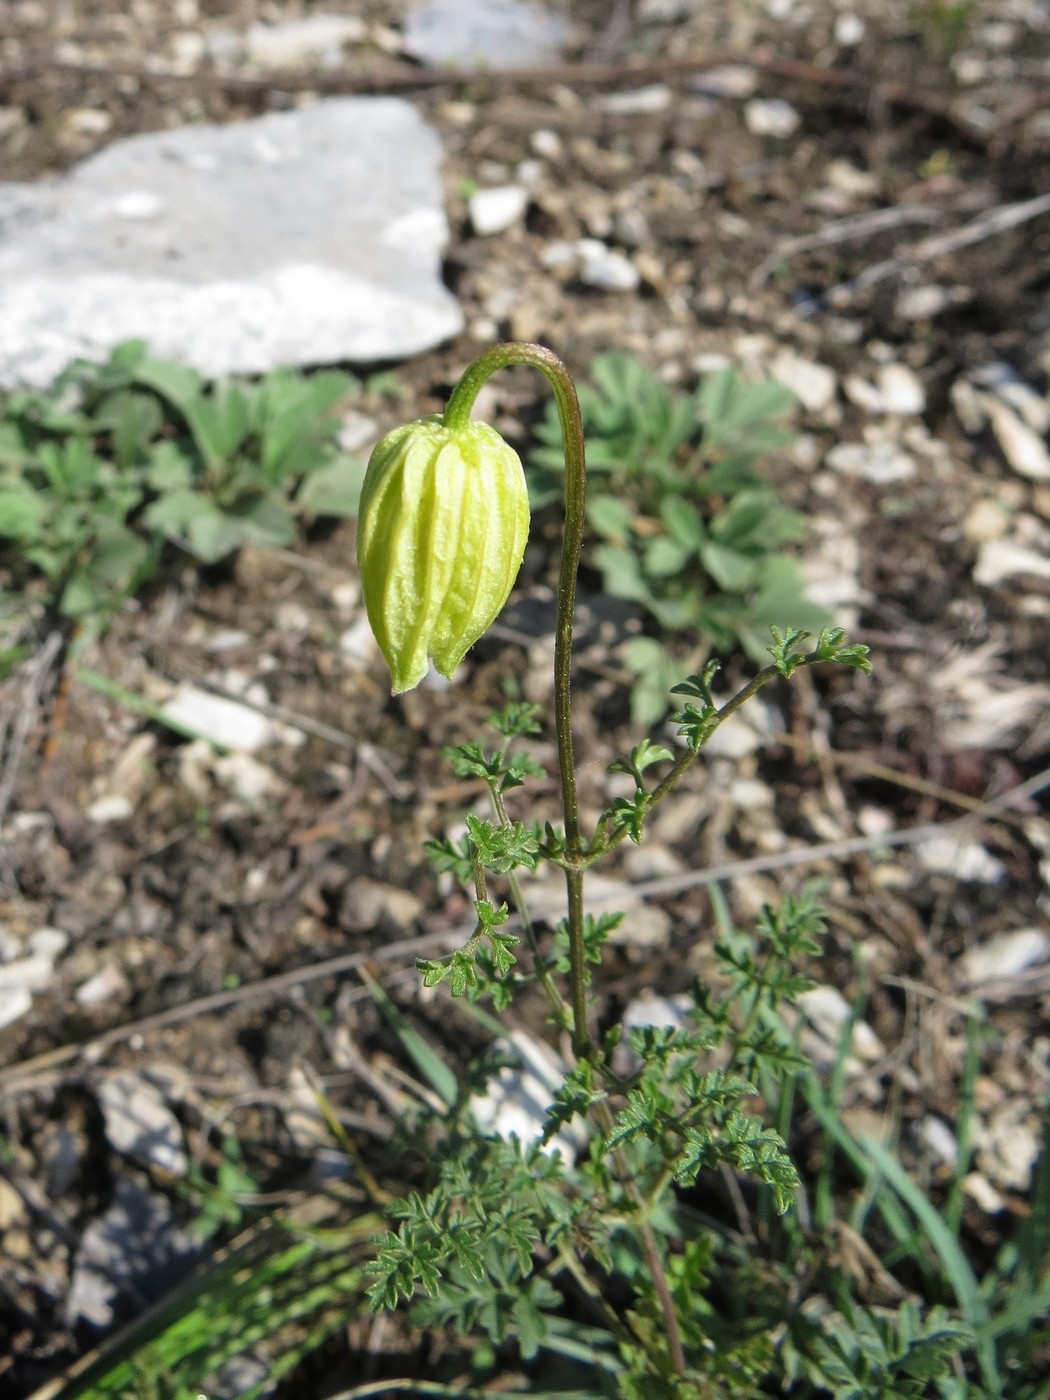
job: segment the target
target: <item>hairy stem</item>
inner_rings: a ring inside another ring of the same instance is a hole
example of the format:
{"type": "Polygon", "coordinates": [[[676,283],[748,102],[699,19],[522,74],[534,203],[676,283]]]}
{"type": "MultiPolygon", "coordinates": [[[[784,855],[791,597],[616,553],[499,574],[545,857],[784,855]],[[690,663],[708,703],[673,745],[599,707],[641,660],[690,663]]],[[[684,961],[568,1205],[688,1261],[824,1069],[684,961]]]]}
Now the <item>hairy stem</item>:
{"type": "Polygon", "coordinates": [[[587,982],[583,927],[583,859],[571,722],[570,688],[572,639],[576,584],[584,532],[586,472],[583,428],[576,388],[568,369],[556,354],[542,346],[525,342],[509,342],[494,347],[470,364],[453,391],[442,419],[448,429],[462,429],[469,420],[472,406],[482,386],[498,369],[517,364],[533,367],[545,375],[553,392],[561,424],[566,474],[564,528],[557,605],[554,675],[554,707],[557,749],[565,832],[564,868],[567,894],[571,1002],[573,1018],[573,1050],[579,1058],[592,1058],[598,1053],[587,1023],[587,982]]]}

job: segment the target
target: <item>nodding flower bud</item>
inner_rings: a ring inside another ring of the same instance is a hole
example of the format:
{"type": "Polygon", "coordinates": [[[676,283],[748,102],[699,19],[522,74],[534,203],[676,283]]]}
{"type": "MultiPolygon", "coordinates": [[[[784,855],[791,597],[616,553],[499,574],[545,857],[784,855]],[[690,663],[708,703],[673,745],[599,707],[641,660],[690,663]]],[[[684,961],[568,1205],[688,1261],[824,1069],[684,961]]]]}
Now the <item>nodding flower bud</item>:
{"type": "Polygon", "coordinates": [[[527,486],[519,457],[490,426],[472,421],[451,429],[436,414],[395,429],[378,443],[368,463],[359,506],[357,549],[364,599],[371,627],[390,669],[394,695],[413,688],[425,677],[430,657],[441,674],[450,678],[468,650],[488,628],[505,605],[522,563],[530,522],[527,486]]]}

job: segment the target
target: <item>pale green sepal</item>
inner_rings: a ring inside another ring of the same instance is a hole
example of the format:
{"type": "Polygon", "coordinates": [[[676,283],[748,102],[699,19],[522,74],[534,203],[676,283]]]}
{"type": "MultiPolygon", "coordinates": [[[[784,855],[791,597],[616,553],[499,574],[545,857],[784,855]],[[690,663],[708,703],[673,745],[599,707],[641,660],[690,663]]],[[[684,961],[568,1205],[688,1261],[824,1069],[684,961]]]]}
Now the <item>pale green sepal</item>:
{"type": "Polygon", "coordinates": [[[431,658],[439,672],[448,678],[502,609],[519,571],[530,524],[527,487],[519,457],[491,427],[474,421],[453,432],[436,415],[397,428],[377,445],[368,464],[358,514],[358,560],[366,609],[376,639],[390,668],[393,694],[410,689],[424,679],[431,658]]]}

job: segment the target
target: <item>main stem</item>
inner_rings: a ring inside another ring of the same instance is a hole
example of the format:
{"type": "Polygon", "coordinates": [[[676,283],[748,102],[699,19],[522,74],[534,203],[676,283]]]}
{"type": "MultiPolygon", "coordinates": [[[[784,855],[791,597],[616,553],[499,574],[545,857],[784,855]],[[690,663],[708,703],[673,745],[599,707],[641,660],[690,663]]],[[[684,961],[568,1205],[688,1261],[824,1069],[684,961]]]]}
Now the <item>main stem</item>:
{"type": "Polygon", "coordinates": [[[565,516],[557,604],[554,674],[554,708],[557,748],[565,832],[564,867],[567,893],[573,1049],[578,1058],[592,1058],[597,1050],[588,1028],[583,903],[583,859],[571,723],[570,687],[572,638],[577,577],[581,553],[585,515],[586,466],[584,436],[578,398],[572,377],[560,358],[544,346],[525,342],[509,342],[491,348],[469,366],[450,396],[442,421],[447,428],[461,431],[469,421],[473,404],[482,386],[498,369],[519,363],[537,369],[547,378],[554,395],[561,425],[565,466],[565,516]]]}

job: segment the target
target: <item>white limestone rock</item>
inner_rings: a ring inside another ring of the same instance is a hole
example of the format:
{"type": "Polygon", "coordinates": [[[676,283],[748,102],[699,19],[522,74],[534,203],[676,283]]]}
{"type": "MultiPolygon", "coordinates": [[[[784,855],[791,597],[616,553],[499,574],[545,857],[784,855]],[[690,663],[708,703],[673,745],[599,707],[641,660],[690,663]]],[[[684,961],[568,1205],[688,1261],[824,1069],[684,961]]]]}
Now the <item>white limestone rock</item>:
{"type": "Polygon", "coordinates": [[[403,24],[403,52],[428,65],[477,65],[493,68],[536,66],[557,61],[570,28],[566,19],[529,0],[458,0],[423,0],[410,9],[403,24]]]}
{"type": "Polygon", "coordinates": [[[430,348],[458,332],[464,322],[458,305],[440,280],[440,259],[448,234],[439,175],[440,141],[411,105],[401,99],[361,97],[326,100],[297,110],[232,124],[188,126],[119,141],[51,181],[0,184],[0,385],[45,385],[73,357],[101,358],[124,339],[144,336],[158,356],[188,361],[208,376],[263,372],[280,364],[303,365],[401,358],[430,348]]]}

